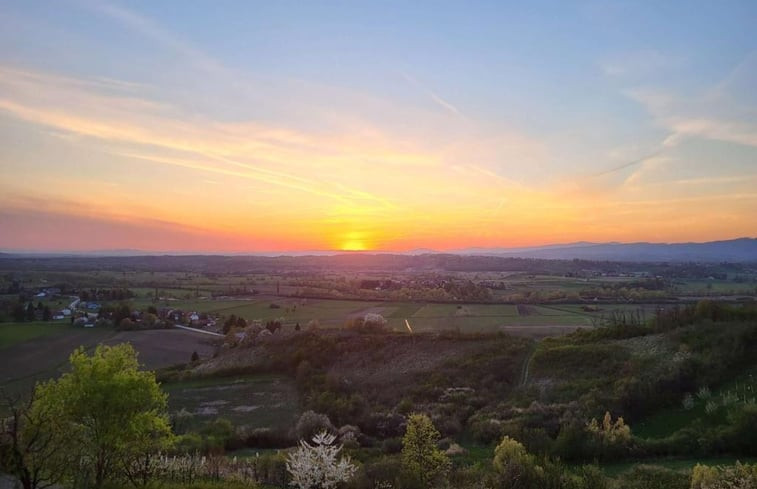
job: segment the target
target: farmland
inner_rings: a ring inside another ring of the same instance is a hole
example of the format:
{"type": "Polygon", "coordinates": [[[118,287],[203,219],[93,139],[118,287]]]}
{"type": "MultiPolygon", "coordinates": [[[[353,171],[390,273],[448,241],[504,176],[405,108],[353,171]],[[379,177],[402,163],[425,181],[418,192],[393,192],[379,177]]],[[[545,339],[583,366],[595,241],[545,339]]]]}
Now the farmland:
{"type": "Polygon", "coordinates": [[[171,307],[226,316],[233,315],[250,320],[258,319],[264,321],[282,318],[286,328],[290,328],[298,323],[303,326],[311,320],[318,320],[322,327],[342,328],[348,319],[370,312],[383,315],[395,331],[406,331],[405,319],[409,321],[414,331],[429,331],[460,330],[466,332],[490,332],[505,331],[510,327],[547,326],[563,327],[570,330],[576,327],[590,327],[602,317],[601,312],[591,313],[580,312],[580,306],[562,308],[530,307],[527,312],[520,313],[516,305],[454,304],[438,304],[395,302],[379,302],[373,301],[283,298],[271,296],[252,300],[209,300],[171,301],[171,307]]]}
{"type": "Polygon", "coordinates": [[[367,466],[392,461],[409,413],[427,412],[446,442],[459,444],[466,452],[455,457],[455,466],[465,470],[488,465],[497,442],[505,435],[519,440],[529,452],[577,465],[598,460],[609,476],[622,478],[636,470],[636,459],[679,470],[699,461],[731,461],[753,453],[742,428],[749,423],[756,366],[745,349],[753,339],[752,307],[745,295],[753,282],[746,270],[733,277],[715,267],[700,274],[716,274],[718,279],[651,277],[646,265],[605,272],[600,264],[551,263],[555,270],[455,271],[271,269],[221,271],[131,270],[0,270],[5,315],[0,323],[0,387],[14,395],[29,393],[35,382],[60,375],[72,349],[131,343],[143,368],[155,370],[162,388],[168,395],[168,414],[177,437],[177,450],[245,456],[256,452],[267,463],[277,464],[274,449],[285,449],[297,443],[299,418],[324,416],[335,430],[355,432],[353,455],[367,466]],[[586,430],[591,419],[601,419],[606,413],[624,418],[631,428],[627,439],[600,450],[586,430]],[[60,311],[71,306],[70,316],[58,321],[40,321],[46,310],[60,311]],[[702,301],[696,294],[726,294],[722,302],[702,301]],[[710,398],[698,397],[699,388],[711,388],[710,398]],[[681,406],[688,393],[695,398],[692,406],[681,406]],[[190,326],[201,332],[182,330],[173,325],[190,326]]]}
{"type": "Polygon", "coordinates": [[[41,322],[32,322],[20,324],[14,323],[0,323],[0,350],[37,338],[49,336],[63,335],[70,332],[68,325],[60,322],[41,322]]]}
{"type": "Polygon", "coordinates": [[[80,347],[90,349],[101,343],[106,344],[131,343],[140,355],[139,360],[146,368],[154,369],[187,362],[195,351],[202,357],[210,356],[216,350],[205,335],[177,330],[158,330],[125,332],[117,332],[109,328],[74,328],[64,322],[53,323],[5,323],[0,325],[5,344],[0,350],[2,360],[0,371],[0,387],[16,392],[26,391],[38,380],[46,379],[60,374],[65,367],[68,357],[73,350],[80,347]]]}

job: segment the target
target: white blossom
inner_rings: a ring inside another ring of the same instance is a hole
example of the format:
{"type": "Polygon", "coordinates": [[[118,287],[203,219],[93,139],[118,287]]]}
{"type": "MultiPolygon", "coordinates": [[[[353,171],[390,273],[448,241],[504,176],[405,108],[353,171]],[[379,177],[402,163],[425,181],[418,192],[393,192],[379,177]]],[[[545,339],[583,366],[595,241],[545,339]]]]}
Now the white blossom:
{"type": "Polygon", "coordinates": [[[339,483],[349,481],[358,469],[353,465],[348,457],[337,458],[343,446],[335,445],[336,436],[323,431],[313,437],[313,446],[301,439],[300,445],[296,450],[288,455],[286,465],[288,471],[292,477],[290,484],[300,489],[331,489],[336,487],[339,483]]]}

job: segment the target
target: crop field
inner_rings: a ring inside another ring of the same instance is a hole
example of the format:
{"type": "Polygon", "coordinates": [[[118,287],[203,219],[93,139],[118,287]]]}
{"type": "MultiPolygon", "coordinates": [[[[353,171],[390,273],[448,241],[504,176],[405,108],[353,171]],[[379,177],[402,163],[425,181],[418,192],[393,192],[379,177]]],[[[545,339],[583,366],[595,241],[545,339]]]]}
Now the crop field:
{"type": "Polygon", "coordinates": [[[159,329],[155,330],[133,331],[119,331],[102,343],[109,345],[113,345],[127,342],[131,344],[138,353],[139,362],[146,368],[152,370],[189,362],[193,352],[197,352],[200,358],[206,358],[212,355],[216,350],[215,343],[219,340],[211,336],[179,329],[159,329]]]}
{"type": "Polygon", "coordinates": [[[220,417],[228,419],[237,426],[244,426],[254,428],[284,428],[293,426],[300,412],[299,401],[294,383],[286,377],[269,375],[243,377],[206,379],[162,384],[169,397],[169,409],[174,412],[183,410],[187,412],[186,421],[189,427],[196,428],[208,423],[220,417]]]}
{"type": "Polygon", "coordinates": [[[215,350],[210,336],[179,330],[158,330],[117,332],[108,328],[73,328],[66,323],[8,323],[0,324],[0,336],[4,345],[0,350],[0,387],[15,392],[22,392],[31,388],[36,381],[54,377],[61,374],[66,367],[69,355],[80,346],[88,350],[101,343],[112,345],[125,342],[131,343],[139,354],[139,360],[146,368],[153,369],[188,362],[194,350],[202,357],[210,356],[215,350]]]}
{"type": "Polygon", "coordinates": [[[213,300],[205,299],[166,302],[169,306],[187,311],[207,312],[227,317],[233,314],[249,320],[268,320],[284,318],[284,328],[289,329],[297,323],[304,327],[310,320],[317,319],[322,327],[337,328],[344,326],[348,319],[368,313],[380,314],[386,318],[390,327],[398,331],[406,331],[405,319],[409,322],[414,331],[432,331],[459,330],[463,332],[495,332],[500,331],[521,332],[531,327],[537,329],[544,328],[572,330],[576,327],[593,327],[603,315],[615,309],[614,305],[604,306],[599,312],[585,312],[580,305],[545,306],[501,304],[462,304],[383,302],[286,298],[267,296],[261,296],[250,300],[213,300]]]}
{"type": "Polygon", "coordinates": [[[736,283],[732,281],[722,280],[689,280],[678,282],[675,285],[682,294],[703,295],[730,293],[744,294],[747,295],[754,294],[757,289],[757,285],[753,280],[740,283],[736,283]]]}
{"type": "MultiPolygon", "coordinates": [[[[42,335],[18,342],[1,350],[2,360],[0,364],[0,386],[10,391],[20,392],[25,391],[32,387],[36,381],[56,376],[62,373],[71,352],[80,346],[89,349],[113,336],[115,332],[111,329],[85,328],[73,328],[67,325],[54,325],[61,329],[61,334],[55,333],[42,335]]],[[[13,328],[20,330],[33,323],[13,323],[1,325],[2,328],[13,328]]]]}
{"type": "Polygon", "coordinates": [[[71,329],[69,321],[48,322],[38,322],[10,323],[0,323],[0,350],[10,347],[16,344],[37,338],[47,336],[52,336],[64,334],[71,331],[71,329]]]}
{"type": "MultiPolygon", "coordinates": [[[[573,329],[580,326],[587,327],[593,324],[591,316],[586,314],[567,310],[556,310],[539,306],[511,305],[481,305],[431,304],[423,307],[407,318],[415,331],[456,330],[467,332],[489,332],[504,331],[520,333],[534,333],[543,328],[560,328],[573,329]]],[[[390,321],[391,326],[397,327],[390,321]]]]}

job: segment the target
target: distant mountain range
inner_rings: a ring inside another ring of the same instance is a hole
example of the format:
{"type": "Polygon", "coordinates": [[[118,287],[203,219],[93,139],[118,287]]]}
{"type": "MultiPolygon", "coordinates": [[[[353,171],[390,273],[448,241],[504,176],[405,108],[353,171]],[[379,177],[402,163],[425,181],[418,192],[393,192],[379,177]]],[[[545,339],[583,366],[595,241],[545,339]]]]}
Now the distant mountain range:
{"type": "Polygon", "coordinates": [[[757,238],[740,238],[738,239],[697,243],[599,243],[581,242],[568,244],[521,248],[468,248],[455,251],[454,254],[486,256],[500,256],[547,259],[574,259],[612,261],[657,262],[757,262],[757,238]]]}
{"type": "Polygon", "coordinates": [[[372,254],[417,255],[447,254],[473,256],[487,256],[566,260],[577,259],[599,261],[644,262],[757,262],[757,238],[741,238],[737,239],[697,243],[650,243],[646,242],[632,243],[601,243],[581,242],[530,247],[510,248],[468,248],[444,252],[427,249],[418,249],[406,252],[377,251],[355,252],[331,251],[320,250],[289,252],[224,253],[212,252],[160,251],[149,251],[125,249],[117,250],[102,250],[71,252],[35,252],[11,250],[0,251],[0,258],[89,257],[167,256],[215,255],[230,256],[329,256],[341,254],[372,254]]]}

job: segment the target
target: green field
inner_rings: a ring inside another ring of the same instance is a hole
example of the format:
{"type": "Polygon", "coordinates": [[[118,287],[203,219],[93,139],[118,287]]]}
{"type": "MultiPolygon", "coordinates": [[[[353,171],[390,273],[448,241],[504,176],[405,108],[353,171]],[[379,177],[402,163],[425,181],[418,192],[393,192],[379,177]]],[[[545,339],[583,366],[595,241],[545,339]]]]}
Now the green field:
{"type": "Polygon", "coordinates": [[[581,305],[539,306],[525,306],[526,314],[518,306],[510,304],[465,304],[389,302],[262,297],[247,300],[182,300],[161,302],[160,307],[169,307],[190,311],[205,312],[227,317],[233,314],[249,320],[268,320],[284,318],[285,327],[290,327],[297,323],[303,326],[313,319],[317,319],[323,327],[341,327],[351,318],[370,312],[381,314],[386,318],[390,327],[398,331],[406,331],[405,319],[409,322],[414,331],[434,331],[457,330],[465,332],[486,332],[507,331],[513,328],[544,327],[593,327],[606,311],[592,313],[583,311],[581,305]],[[272,308],[271,304],[276,304],[279,308],[272,308]]]}
{"type": "Polygon", "coordinates": [[[296,387],[290,379],[282,376],[266,375],[207,379],[162,384],[169,397],[169,409],[174,412],[184,410],[192,415],[185,418],[189,428],[197,428],[218,418],[226,418],[237,426],[245,426],[253,428],[285,428],[293,426],[300,411],[296,387]]]}
{"type": "Polygon", "coordinates": [[[38,322],[6,323],[0,323],[0,349],[10,347],[16,344],[37,338],[50,335],[62,334],[66,331],[70,331],[70,324],[68,321],[44,322],[38,322]]]}

